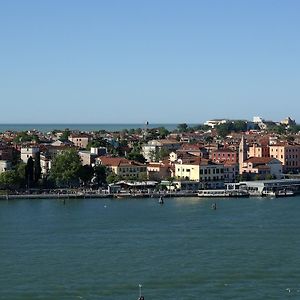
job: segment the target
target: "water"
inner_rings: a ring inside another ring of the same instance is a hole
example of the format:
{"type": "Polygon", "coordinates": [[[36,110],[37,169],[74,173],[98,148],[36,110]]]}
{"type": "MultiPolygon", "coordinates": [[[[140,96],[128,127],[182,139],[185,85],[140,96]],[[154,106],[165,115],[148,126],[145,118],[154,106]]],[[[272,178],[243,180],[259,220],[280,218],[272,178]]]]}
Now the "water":
{"type": "Polygon", "coordinates": [[[143,293],[146,300],[187,299],[300,299],[300,220],[299,216],[300,204],[300,197],[276,199],[262,199],[258,198],[209,200],[192,198],[165,199],[165,204],[161,206],[157,204],[157,199],[126,199],[118,200],[102,199],[68,200],[66,204],[58,200],[18,200],[0,201],[0,299],[50,299],[109,299],[129,300],[138,298],[138,283],[143,284],[143,293]],[[211,210],[212,202],[217,202],[217,211],[211,210]]]}
{"type": "MultiPolygon", "coordinates": [[[[3,132],[7,130],[16,131],[26,131],[35,129],[41,132],[48,132],[52,131],[56,129],[59,130],[63,130],[67,128],[71,130],[92,131],[104,130],[109,131],[120,131],[126,129],[132,129],[145,128],[145,124],[0,124],[0,132],[3,132]]],[[[164,127],[169,130],[175,130],[178,124],[150,124],[146,127],[153,128],[164,127]]],[[[192,124],[189,125],[193,126],[192,124]]]]}

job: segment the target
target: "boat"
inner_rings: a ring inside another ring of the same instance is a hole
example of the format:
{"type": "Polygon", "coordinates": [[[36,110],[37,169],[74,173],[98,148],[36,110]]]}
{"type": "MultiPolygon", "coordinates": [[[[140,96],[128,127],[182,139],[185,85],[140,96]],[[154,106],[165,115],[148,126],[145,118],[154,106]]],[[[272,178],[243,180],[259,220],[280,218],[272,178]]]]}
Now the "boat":
{"type": "Polygon", "coordinates": [[[199,190],[197,194],[199,198],[200,197],[249,197],[249,193],[247,191],[241,190],[232,190],[222,189],[218,189],[216,190],[199,190]]]}
{"type": "Polygon", "coordinates": [[[291,190],[280,190],[276,192],[276,197],[290,197],[295,195],[293,191],[291,190]]]}
{"type": "Polygon", "coordinates": [[[266,190],[262,192],[261,196],[262,196],[265,197],[263,196],[270,197],[276,197],[276,192],[274,191],[268,191],[266,190]]]}

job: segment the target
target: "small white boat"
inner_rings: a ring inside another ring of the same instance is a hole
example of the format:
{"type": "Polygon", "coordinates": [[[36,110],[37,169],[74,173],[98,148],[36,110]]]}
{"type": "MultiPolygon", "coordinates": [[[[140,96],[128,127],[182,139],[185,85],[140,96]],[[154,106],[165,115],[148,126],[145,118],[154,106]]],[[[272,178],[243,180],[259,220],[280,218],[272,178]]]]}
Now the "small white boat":
{"type": "Polygon", "coordinates": [[[294,192],[291,190],[280,190],[276,192],[276,197],[289,197],[294,196],[294,192]]]}
{"type": "Polygon", "coordinates": [[[262,196],[272,197],[276,197],[276,192],[274,191],[263,191],[262,194],[262,196]]]}
{"type": "Polygon", "coordinates": [[[200,197],[249,197],[249,193],[247,191],[241,190],[230,190],[222,189],[218,189],[216,190],[199,190],[197,194],[199,198],[200,197]]]}

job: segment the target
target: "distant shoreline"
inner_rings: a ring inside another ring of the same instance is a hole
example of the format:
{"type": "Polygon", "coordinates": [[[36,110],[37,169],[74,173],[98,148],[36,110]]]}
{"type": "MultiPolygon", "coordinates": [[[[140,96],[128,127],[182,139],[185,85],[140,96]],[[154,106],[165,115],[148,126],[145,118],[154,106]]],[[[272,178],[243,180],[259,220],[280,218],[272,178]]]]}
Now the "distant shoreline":
{"type": "MultiPolygon", "coordinates": [[[[128,130],[132,129],[145,128],[145,123],[98,123],[100,124],[94,123],[42,123],[21,123],[17,124],[13,123],[5,123],[0,125],[0,132],[9,130],[14,131],[18,131],[37,130],[41,132],[47,132],[55,130],[63,130],[67,128],[71,130],[90,131],[106,130],[107,131],[119,131],[127,129],[128,130]]],[[[169,130],[174,130],[179,123],[149,123],[146,128],[153,128],[164,127],[169,130]]],[[[187,124],[190,126],[197,125],[196,123],[194,124],[187,124]]]]}

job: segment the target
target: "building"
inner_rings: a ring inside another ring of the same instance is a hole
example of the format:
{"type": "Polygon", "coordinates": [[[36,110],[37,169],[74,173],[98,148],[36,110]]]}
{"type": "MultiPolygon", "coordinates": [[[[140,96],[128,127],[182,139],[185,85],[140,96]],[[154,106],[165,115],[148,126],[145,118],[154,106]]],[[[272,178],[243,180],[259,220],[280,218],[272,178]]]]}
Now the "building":
{"type": "Polygon", "coordinates": [[[240,174],[246,174],[251,177],[256,176],[257,176],[261,179],[265,179],[269,176],[272,176],[273,178],[280,179],[282,178],[282,164],[279,160],[275,158],[261,157],[252,157],[243,161],[243,164],[240,170],[240,174]]]}
{"type": "Polygon", "coordinates": [[[269,145],[264,145],[256,143],[253,143],[252,145],[248,147],[248,154],[247,152],[248,157],[270,157],[270,150],[269,145]]]}
{"type": "Polygon", "coordinates": [[[107,155],[107,148],[105,147],[91,147],[90,151],[91,153],[92,154],[100,156],[104,156],[107,155]]]}
{"type": "Polygon", "coordinates": [[[198,157],[194,157],[196,158],[185,161],[179,159],[175,164],[175,176],[177,179],[191,181],[201,181],[203,184],[203,188],[220,188],[224,186],[224,165],[222,164],[215,163],[210,160],[206,159],[202,159],[198,157]]]}
{"type": "Polygon", "coordinates": [[[231,182],[236,182],[237,179],[239,175],[239,167],[238,163],[236,163],[224,162],[224,182],[226,183],[231,182]]]}
{"type": "Polygon", "coordinates": [[[210,154],[210,159],[215,162],[226,163],[236,164],[238,161],[238,159],[237,152],[232,150],[228,148],[222,148],[224,149],[220,149],[212,150],[210,154]]]}
{"type": "Polygon", "coordinates": [[[170,165],[166,162],[150,162],[147,166],[147,175],[149,180],[151,180],[160,181],[169,177],[171,177],[171,169],[170,165]]]}
{"type": "Polygon", "coordinates": [[[115,157],[102,156],[96,158],[96,164],[102,165],[106,166],[106,167],[108,171],[113,173],[124,178],[133,179],[137,179],[142,175],[147,175],[147,166],[143,164],[123,158],[115,157]]]}
{"type": "Polygon", "coordinates": [[[51,158],[49,154],[41,153],[40,158],[41,174],[43,178],[47,177],[50,171],[52,162],[51,158]]]}
{"type": "Polygon", "coordinates": [[[91,137],[89,135],[85,134],[72,134],[67,138],[77,147],[83,149],[87,148],[88,144],[91,139],[91,137]]]}
{"type": "Polygon", "coordinates": [[[300,193],[300,180],[294,179],[283,179],[279,180],[271,180],[249,181],[240,182],[239,187],[246,190],[252,194],[257,195],[263,195],[264,192],[284,190],[291,190],[298,194],[300,193]]]}
{"type": "Polygon", "coordinates": [[[0,173],[7,172],[5,171],[11,170],[12,166],[11,162],[9,161],[4,160],[0,160],[0,173]]]}
{"type": "Polygon", "coordinates": [[[295,120],[294,120],[289,117],[286,118],[279,123],[285,126],[292,126],[296,125],[296,124],[295,120]]]}
{"type": "Polygon", "coordinates": [[[164,151],[167,153],[169,153],[173,151],[175,151],[180,148],[181,144],[181,143],[175,140],[151,140],[146,144],[142,146],[142,153],[145,158],[148,162],[157,160],[156,159],[156,157],[159,152],[164,151]]]}
{"type": "Polygon", "coordinates": [[[283,172],[287,173],[291,172],[294,173],[298,173],[300,170],[300,145],[296,144],[282,143],[276,143],[278,144],[270,145],[270,157],[280,160],[283,166],[283,172]]]}
{"type": "Polygon", "coordinates": [[[6,160],[11,161],[13,158],[13,148],[9,146],[4,145],[0,145],[0,160],[6,160]]]}
{"type": "Polygon", "coordinates": [[[239,146],[239,172],[240,174],[244,173],[242,171],[244,162],[248,157],[248,147],[245,139],[243,135],[242,137],[239,146]]]}
{"type": "Polygon", "coordinates": [[[208,126],[212,128],[213,128],[219,125],[227,123],[229,121],[226,119],[212,119],[214,120],[209,120],[204,123],[204,125],[208,126]]]}
{"type": "Polygon", "coordinates": [[[30,156],[31,157],[34,159],[35,159],[37,155],[40,151],[39,147],[29,146],[27,147],[21,148],[21,160],[26,164],[30,156]]]}

